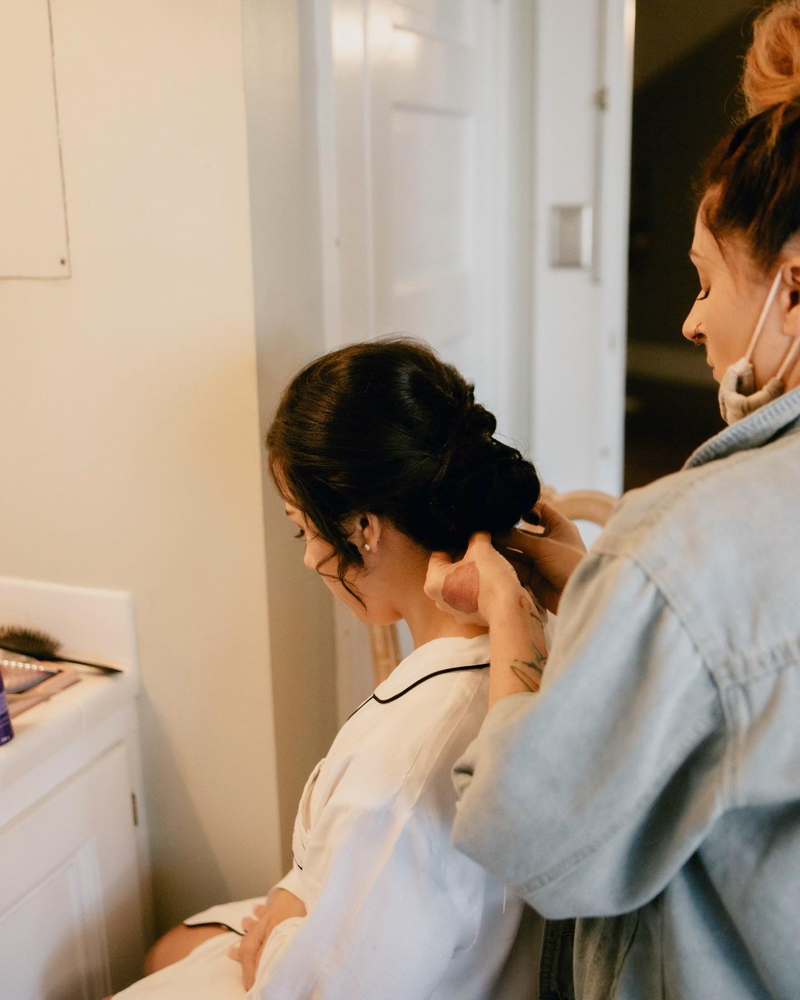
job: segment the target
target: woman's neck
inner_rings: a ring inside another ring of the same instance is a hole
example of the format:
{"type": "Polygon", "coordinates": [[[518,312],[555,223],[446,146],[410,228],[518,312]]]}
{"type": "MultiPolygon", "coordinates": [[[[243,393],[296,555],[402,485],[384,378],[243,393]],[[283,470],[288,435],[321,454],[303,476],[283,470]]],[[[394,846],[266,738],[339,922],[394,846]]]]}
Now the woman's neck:
{"type": "Polygon", "coordinates": [[[425,595],[423,588],[426,573],[422,571],[404,591],[398,602],[398,610],[409,627],[415,649],[433,639],[449,637],[473,638],[489,631],[485,626],[460,624],[449,614],[439,610],[434,602],[425,595]]]}

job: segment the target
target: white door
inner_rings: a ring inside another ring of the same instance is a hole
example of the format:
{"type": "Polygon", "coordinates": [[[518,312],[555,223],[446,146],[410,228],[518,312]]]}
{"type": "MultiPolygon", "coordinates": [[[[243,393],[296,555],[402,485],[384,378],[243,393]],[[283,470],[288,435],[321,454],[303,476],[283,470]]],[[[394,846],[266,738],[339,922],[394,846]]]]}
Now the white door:
{"type": "Polygon", "coordinates": [[[331,39],[330,89],[321,84],[321,92],[329,99],[323,146],[323,169],[328,188],[324,251],[331,280],[328,338],[330,346],[400,331],[424,338],[475,382],[477,397],[500,410],[506,432],[519,432],[526,426],[517,399],[510,399],[511,335],[504,317],[507,281],[494,270],[504,242],[506,221],[494,210],[507,185],[498,179],[503,167],[505,116],[495,113],[502,97],[497,88],[499,39],[505,8],[495,0],[332,0],[329,25],[321,26],[331,39]]]}
{"type": "MultiPolygon", "coordinates": [[[[476,385],[476,397],[497,414],[501,431],[524,446],[530,418],[526,388],[518,377],[526,337],[507,260],[517,232],[518,214],[509,213],[509,150],[518,137],[508,112],[512,78],[509,40],[516,0],[318,0],[318,85],[327,338],[329,347],[397,332],[422,337],[476,385]]],[[[372,688],[364,628],[341,614],[338,626],[340,709],[342,715],[372,688]]]]}
{"type": "MultiPolygon", "coordinates": [[[[400,331],[423,337],[475,382],[477,397],[497,413],[501,430],[532,456],[545,480],[560,490],[592,487],[617,492],[621,485],[623,427],[628,191],[633,11],[633,0],[316,0],[322,230],[328,346],[400,331]],[[585,206],[594,223],[584,266],[564,268],[553,265],[553,211],[558,206],[585,206]]],[[[340,716],[372,689],[365,628],[341,613],[337,625],[340,716]]]]}
{"type": "Polygon", "coordinates": [[[408,331],[422,336],[477,383],[479,397],[491,396],[502,367],[502,343],[487,351],[489,276],[485,254],[485,234],[492,232],[484,217],[492,131],[488,114],[491,59],[491,3],[486,0],[417,0],[413,4],[373,0],[370,6],[375,38],[371,51],[372,104],[371,127],[375,316],[375,332],[408,331]]]}

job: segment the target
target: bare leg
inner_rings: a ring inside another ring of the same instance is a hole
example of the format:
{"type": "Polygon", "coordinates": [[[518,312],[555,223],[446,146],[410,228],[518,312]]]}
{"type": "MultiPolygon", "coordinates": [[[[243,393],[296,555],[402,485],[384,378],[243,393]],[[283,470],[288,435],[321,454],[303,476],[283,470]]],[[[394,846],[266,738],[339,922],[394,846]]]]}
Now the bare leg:
{"type": "MultiPolygon", "coordinates": [[[[190,927],[180,924],[170,929],[152,945],[144,959],[144,975],[148,976],[182,959],[206,940],[221,934],[229,933],[228,928],[210,925],[190,927]]],[[[112,994],[104,1000],[113,1000],[112,994]]]]}
{"type": "Polygon", "coordinates": [[[145,976],[152,974],[182,959],[206,940],[221,934],[230,933],[226,928],[210,925],[190,927],[180,924],[168,931],[154,943],[147,953],[144,964],[144,972],[145,976]]]}

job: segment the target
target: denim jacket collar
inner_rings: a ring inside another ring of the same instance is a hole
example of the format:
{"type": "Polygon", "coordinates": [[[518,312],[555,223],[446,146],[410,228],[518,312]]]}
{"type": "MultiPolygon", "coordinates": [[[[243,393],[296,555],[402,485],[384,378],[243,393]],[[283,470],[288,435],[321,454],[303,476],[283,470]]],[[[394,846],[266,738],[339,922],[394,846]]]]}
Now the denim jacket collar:
{"type": "Polygon", "coordinates": [[[760,447],[772,439],[786,433],[800,431],[800,388],[796,388],[734,424],[726,428],[699,447],[689,458],[683,468],[693,468],[715,460],[725,458],[737,452],[760,447]]]}

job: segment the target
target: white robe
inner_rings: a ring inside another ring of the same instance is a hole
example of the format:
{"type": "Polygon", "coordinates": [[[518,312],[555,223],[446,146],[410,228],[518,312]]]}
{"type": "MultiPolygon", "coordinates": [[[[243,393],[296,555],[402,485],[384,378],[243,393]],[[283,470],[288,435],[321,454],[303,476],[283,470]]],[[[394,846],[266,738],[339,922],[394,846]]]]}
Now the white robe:
{"type": "MultiPolygon", "coordinates": [[[[449,843],[457,803],[450,770],[478,732],[487,709],[489,642],[485,637],[436,639],[415,650],[347,721],[306,783],[295,822],[293,841],[294,867],[280,883],[303,901],[308,915],[279,923],[264,947],[253,989],[245,995],[239,963],[227,958],[227,951],[238,939],[233,932],[208,940],[183,960],[117,994],[118,1000],[284,1000],[505,1000],[535,997],[537,926],[519,933],[523,903],[449,843]]],[[[213,907],[186,923],[220,922],[238,930],[259,899],[213,907]]]]}

